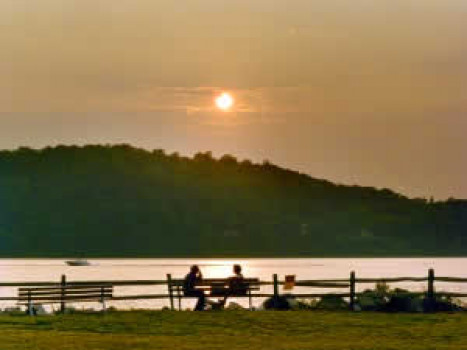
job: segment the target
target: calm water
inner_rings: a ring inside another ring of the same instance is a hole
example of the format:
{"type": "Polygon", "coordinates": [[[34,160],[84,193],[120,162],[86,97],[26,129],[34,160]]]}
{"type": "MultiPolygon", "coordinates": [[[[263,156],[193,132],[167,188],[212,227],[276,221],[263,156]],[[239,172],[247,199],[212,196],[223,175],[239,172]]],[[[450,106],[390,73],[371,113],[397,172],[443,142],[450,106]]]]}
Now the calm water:
{"type": "MultiPolygon", "coordinates": [[[[240,259],[236,260],[208,259],[101,259],[89,260],[93,266],[77,267],[66,266],[65,259],[0,259],[0,281],[59,281],[62,274],[66,274],[68,281],[79,280],[108,280],[165,279],[168,272],[175,278],[182,278],[187,272],[190,265],[195,263],[201,266],[204,277],[226,277],[230,275],[233,263],[242,264],[245,277],[258,277],[263,280],[272,280],[272,274],[277,273],[282,280],[285,274],[295,274],[297,279],[319,279],[348,278],[351,269],[356,271],[357,277],[390,277],[405,276],[418,277],[426,276],[429,268],[434,268],[437,276],[467,277],[467,258],[412,258],[356,259],[342,258],[340,259],[240,259]]],[[[124,301],[112,302],[109,304],[120,308],[160,308],[168,305],[168,300],[145,300],[141,301],[124,301]]],[[[144,286],[142,287],[116,287],[115,295],[157,293],[166,293],[166,286],[144,286]]],[[[435,286],[439,290],[467,292],[467,284],[436,282],[435,286]]],[[[422,291],[426,289],[426,283],[397,283],[392,286],[422,291]]],[[[0,296],[14,296],[16,292],[15,288],[0,287],[0,296]]],[[[313,289],[300,287],[293,290],[300,293],[326,291],[325,289],[313,289]]],[[[183,307],[192,307],[193,300],[183,300],[183,307]]],[[[356,285],[358,290],[374,286],[367,284],[356,285]]],[[[4,307],[13,304],[4,302],[0,305],[4,307]]],[[[264,292],[269,292],[268,286],[263,288],[264,292]]],[[[254,304],[258,305],[261,300],[256,300],[254,304]]],[[[89,303],[88,307],[97,307],[89,303]]]]}

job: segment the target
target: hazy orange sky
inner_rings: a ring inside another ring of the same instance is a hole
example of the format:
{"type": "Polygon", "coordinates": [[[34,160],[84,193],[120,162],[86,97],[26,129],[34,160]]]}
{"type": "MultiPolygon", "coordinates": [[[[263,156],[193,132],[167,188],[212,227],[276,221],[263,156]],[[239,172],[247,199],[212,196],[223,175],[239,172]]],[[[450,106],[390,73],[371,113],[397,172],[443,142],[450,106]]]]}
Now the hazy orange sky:
{"type": "Polygon", "coordinates": [[[459,0],[303,0],[237,0],[233,1],[211,0],[1,0],[0,5],[0,148],[14,148],[24,145],[35,147],[59,144],[128,143],[150,149],[160,148],[188,155],[209,149],[216,155],[227,153],[257,161],[268,159],[274,163],[339,183],[386,187],[410,196],[467,198],[467,36],[467,2],[459,0]],[[225,89],[233,94],[237,103],[231,113],[215,111],[213,97],[225,89]]]}

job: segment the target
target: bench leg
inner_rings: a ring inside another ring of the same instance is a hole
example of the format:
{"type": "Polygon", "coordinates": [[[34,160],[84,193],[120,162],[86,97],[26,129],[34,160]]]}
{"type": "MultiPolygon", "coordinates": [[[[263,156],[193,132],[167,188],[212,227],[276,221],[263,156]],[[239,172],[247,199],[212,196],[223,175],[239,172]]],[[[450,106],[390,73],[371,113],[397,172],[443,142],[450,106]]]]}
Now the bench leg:
{"type": "Polygon", "coordinates": [[[181,310],[181,293],[179,288],[177,292],[178,298],[178,308],[180,312],[181,310]]]}
{"type": "Polygon", "coordinates": [[[33,305],[31,301],[29,301],[28,304],[28,311],[27,309],[29,316],[34,316],[34,312],[33,305]]]}

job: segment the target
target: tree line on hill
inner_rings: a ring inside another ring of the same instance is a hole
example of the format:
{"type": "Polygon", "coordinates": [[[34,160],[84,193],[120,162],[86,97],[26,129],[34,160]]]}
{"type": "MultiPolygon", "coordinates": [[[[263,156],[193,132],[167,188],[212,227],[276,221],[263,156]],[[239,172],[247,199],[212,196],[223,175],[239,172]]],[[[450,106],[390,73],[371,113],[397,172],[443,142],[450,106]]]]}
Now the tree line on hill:
{"type": "Polygon", "coordinates": [[[90,145],[49,147],[39,150],[22,148],[12,151],[0,151],[0,257],[61,257],[82,255],[88,257],[203,257],[382,256],[421,256],[425,255],[460,256],[467,254],[467,200],[434,201],[421,198],[411,199],[387,189],[338,185],[265,162],[257,164],[228,155],[215,159],[210,152],[200,153],[190,158],[157,150],[149,151],[125,145],[90,145]]]}

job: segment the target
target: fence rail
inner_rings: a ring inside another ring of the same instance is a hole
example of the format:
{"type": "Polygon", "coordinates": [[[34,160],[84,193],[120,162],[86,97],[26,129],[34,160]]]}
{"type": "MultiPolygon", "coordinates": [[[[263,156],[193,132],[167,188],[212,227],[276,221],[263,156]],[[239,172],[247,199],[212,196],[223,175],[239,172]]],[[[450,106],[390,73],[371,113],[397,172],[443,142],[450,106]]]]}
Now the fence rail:
{"type": "MultiPolygon", "coordinates": [[[[467,292],[435,291],[434,285],[435,281],[453,283],[467,283],[467,278],[457,277],[436,277],[433,269],[428,269],[428,276],[420,277],[363,278],[357,278],[355,272],[351,272],[348,279],[332,279],[300,280],[294,281],[294,287],[305,288],[345,289],[348,291],[335,293],[304,293],[300,292],[294,293],[286,293],[297,298],[319,298],[327,296],[335,296],[349,299],[351,309],[353,310],[356,299],[363,294],[356,291],[357,284],[380,283],[421,282],[427,282],[426,292],[408,292],[412,295],[425,296],[430,301],[434,301],[437,296],[442,296],[463,298],[467,297],[467,292]]],[[[58,290],[60,294],[60,289],[71,288],[76,289],[109,286],[115,287],[142,286],[168,286],[181,283],[182,279],[173,279],[171,275],[167,273],[167,278],[163,280],[108,280],[76,281],[67,281],[66,276],[62,275],[61,280],[57,282],[49,281],[15,282],[0,282],[0,287],[11,287],[18,288],[18,296],[1,296],[0,301],[21,301],[24,297],[25,289],[33,291],[42,290],[58,290]]],[[[112,301],[137,300],[148,300],[165,299],[170,301],[170,308],[174,309],[174,302],[177,297],[172,292],[172,288],[167,288],[167,293],[160,294],[113,295],[105,300],[112,301]]],[[[272,293],[265,293],[261,290],[255,293],[251,293],[251,297],[260,298],[279,297],[279,287],[287,284],[286,280],[280,280],[275,273],[270,281],[259,281],[256,285],[265,286],[272,286],[272,293]]],[[[65,304],[69,298],[58,295],[56,302],[61,304],[61,309],[65,310],[65,304]]],[[[212,281],[221,281],[224,279],[208,279],[212,281]]],[[[183,298],[194,298],[189,296],[183,296],[183,298]]],[[[85,298],[79,302],[86,302],[85,298]]]]}

